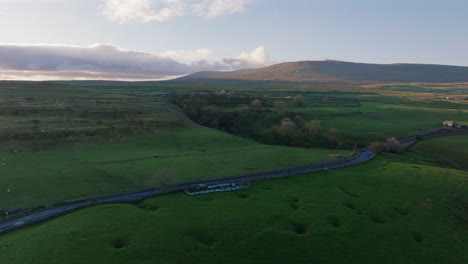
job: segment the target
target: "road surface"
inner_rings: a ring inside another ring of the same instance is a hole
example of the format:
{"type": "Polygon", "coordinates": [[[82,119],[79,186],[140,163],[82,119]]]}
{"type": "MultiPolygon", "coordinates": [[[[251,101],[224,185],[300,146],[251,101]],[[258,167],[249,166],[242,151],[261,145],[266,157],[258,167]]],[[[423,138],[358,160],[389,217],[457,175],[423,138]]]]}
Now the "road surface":
{"type": "MultiPolygon", "coordinates": [[[[85,200],[77,201],[62,205],[8,221],[0,224],[0,234],[15,230],[33,224],[45,221],[83,208],[100,204],[129,202],[141,200],[151,197],[165,194],[171,192],[178,192],[183,191],[188,188],[195,187],[202,183],[206,185],[228,183],[236,181],[252,181],[285,177],[312,172],[334,169],[363,163],[370,160],[375,157],[377,153],[369,149],[364,149],[355,157],[348,159],[338,158],[340,159],[331,160],[326,163],[311,163],[282,169],[243,175],[236,175],[228,177],[223,177],[190,181],[183,182],[170,188],[162,189],[149,188],[144,190],[93,198],[85,200]]],[[[468,133],[464,130],[458,133],[438,134],[437,131],[425,135],[409,137],[399,141],[403,144],[412,143],[434,137],[448,135],[458,135],[468,133]]]]}
{"type": "Polygon", "coordinates": [[[377,154],[371,150],[366,150],[359,153],[357,157],[347,160],[337,159],[337,161],[332,163],[317,165],[312,165],[309,167],[292,168],[285,170],[276,170],[266,173],[259,173],[255,175],[249,175],[231,178],[227,177],[224,179],[206,179],[200,180],[195,183],[183,183],[179,185],[165,189],[151,189],[139,192],[119,194],[106,197],[88,199],[88,200],[44,210],[40,212],[14,219],[0,224],[0,233],[4,233],[24,227],[33,224],[41,222],[87,207],[101,204],[129,202],[165,194],[169,192],[176,192],[183,191],[188,188],[195,187],[201,184],[216,184],[229,183],[235,181],[251,181],[285,177],[312,172],[344,167],[365,162],[373,158],[377,154]]]}

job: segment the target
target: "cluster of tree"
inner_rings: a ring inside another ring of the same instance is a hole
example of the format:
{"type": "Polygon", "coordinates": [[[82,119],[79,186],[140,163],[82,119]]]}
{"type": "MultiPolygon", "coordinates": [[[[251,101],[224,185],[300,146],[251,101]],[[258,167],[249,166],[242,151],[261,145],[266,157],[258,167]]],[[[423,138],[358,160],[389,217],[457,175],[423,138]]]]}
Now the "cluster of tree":
{"type": "Polygon", "coordinates": [[[288,117],[283,118],[278,125],[274,125],[271,129],[271,134],[269,138],[274,140],[268,143],[278,143],[286,145],[302,147],[341,147],[341,137],[339,131],[336,129],[330,129],[325,132],[323,131],[320,120],[305,121],[299,116],[297,116],[292,119],[288,117]]]}
{"type": "Polygon", "coordinates": [[[387,138],[385,142],[375,142],[371,143],[370,148],[375,151],[380,152],[385,152],[394,153],[399,154],[397,153],[402,153],[405,149],[395,137],[391,137],[393,138],[387,138]]]}
{"type": "MultiPolygon", "coordinates": [[[[247,104],[241,103],[236,105],[231,102],[227,105],[223,105],[218,102],[215,104],[210,104],[211,96],[196,94],[186,95],[176,95],[171,101],[178,105],[187,116],[198,124],[225,131],[226,132],[253,139],[266,144],[276,144],[303,147],[327,147],[329,148],[340,147],[342,142],[339,131],[334,129],[323,132],[320,120],[305,121],[298,115],[289,111],[290,105],[286,102],[282,100],[271,102],[269,98],[265,97],[250,97],[251,101],[247,104]]],[[[297,106],[302,105],[304,101],[300,95],[294,98],[293,104],[297,106]]]]}
{"type": "Polygon", "coordinates": [[[175,103],[181,107],[186,108],[201,107],[204,105],[227,106],[236,106],[242,104],[251,104],[249,103],[256,99],[261,99],[265,102],[269,97],[258,97],[246,94],[227,94],[211,92],[199,92],[190,94],[186,93],[177,93],[171,94],[170,98],[171,102],[175,103]]]}

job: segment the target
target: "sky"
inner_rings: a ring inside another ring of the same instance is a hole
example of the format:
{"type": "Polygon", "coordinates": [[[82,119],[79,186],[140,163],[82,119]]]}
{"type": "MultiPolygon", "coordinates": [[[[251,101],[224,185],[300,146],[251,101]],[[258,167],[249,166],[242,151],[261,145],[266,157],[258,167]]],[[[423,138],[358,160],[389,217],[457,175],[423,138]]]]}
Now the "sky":
{"type": "Polygon", "coordinates": [[[219,70],[224,71],[262,67],[281,62],[304,60],[336,60],[373,63],[423,63],[468,66],[468,0],[0,0],[0,79],[40,80],[71,79],[155,80],[172,78],[203,70],[219,70]]]}

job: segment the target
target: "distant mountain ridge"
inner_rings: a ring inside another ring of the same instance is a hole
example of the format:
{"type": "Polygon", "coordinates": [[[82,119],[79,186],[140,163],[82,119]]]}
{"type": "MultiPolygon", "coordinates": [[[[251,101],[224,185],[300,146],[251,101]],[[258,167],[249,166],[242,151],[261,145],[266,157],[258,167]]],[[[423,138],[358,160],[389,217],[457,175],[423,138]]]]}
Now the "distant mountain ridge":
{"type": "Polygon", "coordinates": [[[183,77],[185,79],[222,79],[245,80],[288,81],[334,82],[357,81],[384,82],[424,82],[433,83],[456,82],[468,82],[468,67],[426,64],[378,64],[360,63],[337,61],[299,61],[297,62],[289,62],[277,64],[263,68],[230,72],[202,72],[183,77]]]}

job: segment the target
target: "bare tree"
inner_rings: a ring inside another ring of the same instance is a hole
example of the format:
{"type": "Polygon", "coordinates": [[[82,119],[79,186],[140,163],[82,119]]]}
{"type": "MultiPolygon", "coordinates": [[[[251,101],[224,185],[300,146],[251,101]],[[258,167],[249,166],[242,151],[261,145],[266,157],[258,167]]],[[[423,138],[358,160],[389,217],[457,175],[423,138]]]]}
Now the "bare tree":
{"type": "Polygon", "coordinates": [[[288,104],[286,102],[282,101],[276,101],[274,104],[275,109],[277,114],[281,116],[282,115],[284,115],[288,106],[288,104]]]}
{"type": "Polygon", "coordinates": [[[251,105],[252,108],[257,109],[261,108],[263,104],[263,103],[260,99],[256,99],[252,101],[250,105],[251,105]]]}
{"type": "Polygon", "coordinates": [[[400,142],[394,137],[390,138],[387,138],[385,142],[374,142],[368,147],[371,149],[377,152],[385,152],[396,153],[400,153],[404,151],[404,147],[400,144],[400,142]]]}
{"type": "Polygon", "coordinates": [[[329,100],[327,96],[323,97],[321,102],[324,104],[328,104],[329,102],[329,100]]]}
{"type": "Polygon", "coordinates": [[[37,132],[39,129],[39,124],[41,121],[37,119],[33,119],[35,120],[31,120],[31,121],[33,124],[32,128],[33,132],[37,132]]]}
{"type": "Polygon", "coordinates": [[[303,105],[304,101],[303,97],[301,95],[297,95],[294,99],[294,103],[296,106],[300,106],[303,105]]]}
{"type": "Polygon", "coordinates": [[[375,141],[377,142],[372,142],[369,147],[372,150],[376,152],[380,152],[385,151],[385,147],[383,143],[381,142],[375,141]]]}
{"type": "Polygon", "coordinates": [[[334,145],[338,145],[339,135],[339,131],[336,129],[333,128],[328,131],[328,138],[334,145]]]}
{"type": "Polygon", "coordinates": [[[297,127],[294,121],[293,121],[289,118],[285,118],[281,120],[281,124],[280,125],[277,129],[278,133],[284,136],[293,136],[295,133],[297,129],[297,127]]]}
{"type": "Polygon", "coordinates": [[[173,172],[173,171],[167,168],[165,168],[158,170],[153,176],[153,178],[154,184],[156,188],[160,188],[166,191],[169,187],[173,186],[176,182],[176,176],[173,172]]]}
{"type": "Polygon", "coordinates": [[[306,133],[309,135],[318,136],[321,132],[322,131],[321,122],[320,120],[313,120],[307,123],[306,123],[304,128],[306,133]]]}
{"type": "Polygon", "coordinates": [[[400,144],[400,142],[394,137],[391,138],[387,138],[386,142],[385,143],[385,149],[387,152],[396,153],[400,153],[404,151],[404,147],[400,144]]]}

